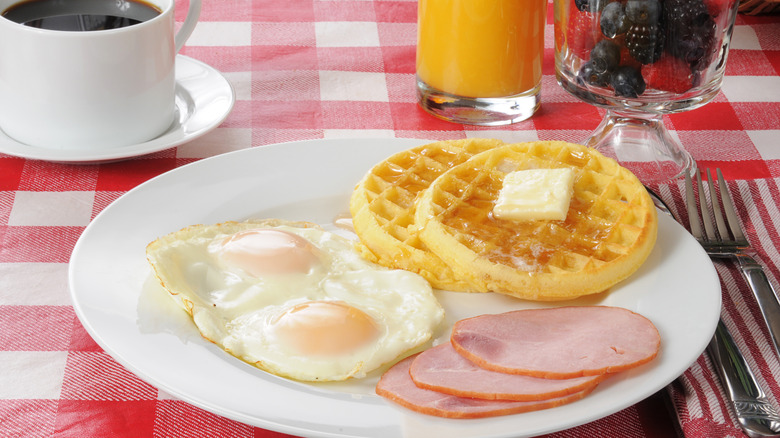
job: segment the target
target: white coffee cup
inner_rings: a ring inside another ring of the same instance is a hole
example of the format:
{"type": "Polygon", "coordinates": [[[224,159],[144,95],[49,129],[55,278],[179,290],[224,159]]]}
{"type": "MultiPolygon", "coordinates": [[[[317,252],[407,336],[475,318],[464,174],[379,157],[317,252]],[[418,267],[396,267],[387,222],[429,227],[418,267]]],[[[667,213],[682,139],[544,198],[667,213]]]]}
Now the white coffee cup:
{"type": "MultiPolygon", "coordinates": [[[[0,17],[0,128],[14,140],[28,145],[52,149],[93,150],[138,144],[159,136],[171,126],[175,113],[175,56],[193,31],[200,14],[201,0],[191,0],[187,17],[177,34],[174,25],[174,0],[144,0],[162,12],[148,21],[117,29],[90,31],[65,31],[34,28],[0,17]]],[[[1,13],[23,0],[0,0],[1,13]]],[[[111,2],[125,0],[105,0],[111,2]]]]}

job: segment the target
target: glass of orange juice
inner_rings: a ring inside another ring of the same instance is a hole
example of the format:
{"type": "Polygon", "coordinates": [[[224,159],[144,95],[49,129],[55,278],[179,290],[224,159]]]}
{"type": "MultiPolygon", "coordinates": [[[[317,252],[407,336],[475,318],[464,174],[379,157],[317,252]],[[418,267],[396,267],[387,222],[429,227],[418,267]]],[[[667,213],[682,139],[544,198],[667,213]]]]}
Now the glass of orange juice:
{"type": "Polygon", "coordinates": [[[539,108],[542,71],[542,62],[547,0],[418,0],[418,33],[416,66],[418,98],[422,107],[434,116],[453,122],[478,125],[504,125],[527,119],[539,108]]]}

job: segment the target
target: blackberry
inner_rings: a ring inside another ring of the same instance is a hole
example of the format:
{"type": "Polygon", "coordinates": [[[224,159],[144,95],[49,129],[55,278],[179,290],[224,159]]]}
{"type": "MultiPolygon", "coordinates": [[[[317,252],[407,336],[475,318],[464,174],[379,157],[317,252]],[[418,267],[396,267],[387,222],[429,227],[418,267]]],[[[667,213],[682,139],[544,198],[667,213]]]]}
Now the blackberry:
{"type": "Polygon", "coordinates": [[[610,84],[614,90],[616,96],[635,98],[637,97],[645,91],[646,85],[640,71],[633,67],[629,66],[619,66],[611,76],[610,84]]]}
{"type": "Polygon", "coordinates": [[[590,56],[590,62],[594,70],[599,73],[605,73],[614,70],[620,62],[620,48],[614,41],[604,39],[598,42],[591,51],[590,56]]]}
{"type": "Polygon", "coordinates": [[[664,20],[667,30],[666,38],[668,51],[673,55],[688,62],[694,70],[702,70],[710,61],[709,57],[714,48],[716,32],[716,24],[709,14],[707,7],[702,0],[665,0],[664,9],[664,20]]]}
{"type": "Polygon", "coordinates": [[[625,11],[627,18],[631,23],[626,33],[625,44],[631,56],[642,64],[651,64],[659,59],[663,50],[664,37],[661,19],[662,15],[662,7],[659,0],[627,0],[625,7],[625,11]]]}
{"type": "Polygon", "coordinates": [[[576,80],[581,85],[590,85],[604,87],[609,84],[611,75],[609,72],[597,72],[592,65],[590,61],[583,64],[578,72],[576,80]]]}
{"type": "Polygon", "coordinates": [[[669,28],[677,28],[677,30],[687,27],[695,26],[697,23],[700,24],[710,18],[707,7],[702,0],[665,0],[663,10],[664,20],[669,28]]]}
{"type": "Polygon", "coordinates": [[[602,34],[608,38],[613,38],[626,32],[630,24],[628,20],[622,3],[618,2],[612,2],[607,4],[601,14],[600,23],[602,34]]]}
{"type": "Polygon", "coordinates": [[[664,45],[664,35],[661,27],[657,25],[637,24],[632,24],[626,33],[625,40],[625,44],[629,53],[634,59],[643,64],[650,64],[658,60],[662,53],[664,45]]]}

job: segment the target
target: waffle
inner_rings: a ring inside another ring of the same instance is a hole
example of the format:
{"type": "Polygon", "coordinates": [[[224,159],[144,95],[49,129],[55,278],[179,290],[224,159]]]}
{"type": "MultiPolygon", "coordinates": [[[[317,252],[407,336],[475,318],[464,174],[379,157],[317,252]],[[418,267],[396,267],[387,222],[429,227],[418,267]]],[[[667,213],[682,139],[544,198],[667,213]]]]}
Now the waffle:
{"type": "Polygon", "coordinates": [[[530,142],[503,146],[477,155],[439,176],[417,201],[415,220],[419,228],[419,236],[428,248],[479,290],[489,290],[525,299],[545,301],[570,299],[606,290],[635,272],[648,256],[656,242],[657,218],[653,204],[643,185],[630,171],[592,149],[565,142],[530,142]],[[569,167],[575,170],[574,191],[566,221],[508,221],[494,218],[491,213],[505,174],[518,169],[569,167]]]}
{"type": "Polygon", "coordinates": [[[425,244],[419,239],[414,221],[415,203],[420,193],[424,190],[440,175],[452,167],[465,161],[476,154],[503,144],[500,140],[476,139],[465,139],[435,142],[410,149],[394,154],[370,169],[354,190],[350,202],[350,210],[355,231],[360,239],[357,248],[365,258],[387,267],[407,270],[418,273],[428,280],[434,288],[458,291],[475,291],[475,286],[465,281],[437,256],[429,251],[425,244]]]}

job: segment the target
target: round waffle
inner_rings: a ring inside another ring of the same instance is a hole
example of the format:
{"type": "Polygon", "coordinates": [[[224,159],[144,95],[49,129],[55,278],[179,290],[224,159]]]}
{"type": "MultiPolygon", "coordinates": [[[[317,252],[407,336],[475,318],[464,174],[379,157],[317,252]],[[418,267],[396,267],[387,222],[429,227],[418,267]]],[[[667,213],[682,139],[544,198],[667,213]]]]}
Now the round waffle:
{"type": "Polygon", "coordinates": [[[479,154],[439,176],[417,201],[415,218],[420,238],[428,248],[479,290],[488,290],[533,300],[562,300],[603,291],[634,273],[649,255],[655,243],[657,231],[657,217],[652,201],[643,185],[630,171],[592,149],[571,143],[539,141],[502,146],[479,154]],[[506,174],[515,170],[570,167],[575,171],[574,190],[566,221],[510,221],[493,218],[492,210],[506,174]]]}
{"type": "Polygon", "coordinates": [[[436,255],[430,252],[426,246],[419,238],[414,220],[415,212],[415,203],[420,193],[445,171],[477,154],[504,144],[501,140],[485,139],[463,139],[436,142],[419,146],[395,154],[374,166],[357,185],[351,197],[350,208],[355,231],[361,240],[356,246],[365,258],[388,267],[408,270],[420,274],[429,281],[434,288],[458,291],[475,291],[475,285],[465,281],[436,255]]]}

